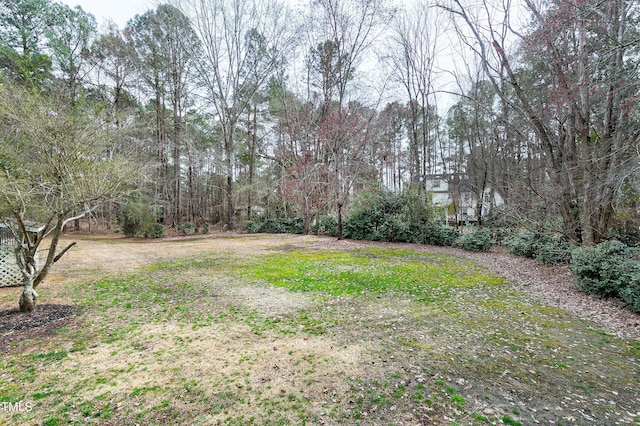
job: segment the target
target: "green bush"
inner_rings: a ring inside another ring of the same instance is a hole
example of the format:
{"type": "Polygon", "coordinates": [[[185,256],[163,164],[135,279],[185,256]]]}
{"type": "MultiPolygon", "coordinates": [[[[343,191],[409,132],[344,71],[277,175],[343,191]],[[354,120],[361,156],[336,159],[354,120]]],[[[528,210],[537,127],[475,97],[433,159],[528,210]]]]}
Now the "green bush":
{"type": "Polygon", "coordinates": [[[210,232],[209,225],[207,222],[204,222],[201,228],[200,233],[204,235],[209,233],[210,232]]]}
{"type": "MultiPolygon", "coordinates": [[[[357,197],[343,223],[343,238],[358,240],[421,243],[445,246],[453,243],[459,235],[456,230],[448,228],[429,220],[431,213],[430,201],[426,194],[421,194],[416,191],[415,195],[408,192],[401,196],[390,192],[372,193],[361,194],[357,197]]],[[[251,233],[259,232],[272,233],[304,233],[304,221],[302,217],[292,219],[269,219],[261,223],[249,221],[244,224],[244,229],[251,233]]],[[[337,221],[334,216],[326,216],[311,226],[310,231],[315,234],[321,234],[337,236],[337,221]]]]}
{"type": "Polygon", "coordinates": [[[503,245],[507,246],[512,254],[528,258],[535,258],[538,250],[538,239],[534,233],[530,232],[521,232],[508,238],[503,245]]]}
{"type": "Polygon", "coordinates": [[[454,228],[444,226],[434,221],[429,221],[421,227],[422,237],[421,241],[423,244],[441,246],[452,246],[459,237],[459,232],[454,228]]]}
{"type": "Polygon", "coordinates": [[[311,228],[311,232],[317,235],[326,235],[336,237],[338,233],[338,225],[337,221],[334,217],[330,216],[326,216],[320,220],[315,223],[311,228]]]}
{"type": "Polygon", "coordinates": [[[359,195],[354,202],[350,213],[345,220],[343,232],[345,238],[357,240],[394,241],[398,242],[419,241],[421,232],[416,231],[416,226],[412,224],[427,220],[428,211],[423,200],[418,199],[409,193],[401,195],[386,191],[378,193],[368,193],[359,195]]]}
{"type": "Polygon", "coordinates": [[[385,216],[383,212],[379,210],[358,210],[348,216],[344,223],[343,228],[344,237],[349,239],[358,240],[374,240],[379,239],[377,232],[382,223],[384,222],[385,216]]]}
{"type": "Polygon", "coordinates": [[[162,224],[158,223],[154,223],[152,226],[144,231],[143,236],[146,238],[162,238],[164,235],[164,227],[162,224]]]}
{"type": "Polygon", "coordinates": [[[268,219],[261,223],[250,221],[245,222],[243,227],[246,232],[253,233],[285,233],[302,234],[304,231],[304,217],[296,217],[291,219],[287,218],[268,219]]]}
{"type": "Polygon", "coordinates": [[[152,229],[156,222],[156,209],[151,200],[144,198],[130,200],[123,206],[122,223],[122,230],[125,236],[132,237],[142,236],[147,237],[153,233],[152,229]]]}
{"type": "Polygon", "coordinates": [[[187,221],[177,226],[177,230],[181,233],[179,234],[184,236],[193,234],[195,228],[192,222],[187,221]]]}
{"type": "Polygon", "coordinates": [[[577,280],[579,290],[602,297],[619,297],[623,292],[628,276],[629,270],[638,269],[631,267],[633,258],[629,247],[618,241],[606,241],[595,246],[587,246],[574,249],[572,253],[571,269],[577,280]]]}
{"type": "Polygon", "coordinates": [[[398,217],[389,215],[385,217],[385,219],[376,232],[373,239],[377,241],[394,242],[417,242],[418,238],[412,232],[413,230],[410,224],[404,222],[398,217]]]}
{"type": "Polygon", "coordinates": [[[640,313],[640,262],[636,260],[627,274],[628,280],[624,287],[620,291],[620,297],[626,304],[629,309],[637,313],[640,313]]]}
{"type": "Polygon", "coordinates": [[[493,242],[491,234],[489,230],[483,228],[474,230],[460,236],[455,242],[455,246],[462,248],[469,251],[480,252],[489,251],[493,245],[493,242]]]}
{"type": "Polygon", "coordinates": [[[626,304],[629,309],[637,313],[640,313],[640,268],[637,263],[636,266],[632,272],[628,274],[629,280],[625,286],[620,291],[620,297],[626,304]]]}
{"type": "Polygon", "coordinates": [[[399,211],[402,221],[408,223],[423,223],[435,216],[435,207],[433,206],[431,198],[432,194],[416,187],[413,187],[404,191],[399,200],[400,202],[400,206],[399,211]]]}
{"type": "Polygon", "coordinates": [[[562,264],[568,264],[571,260],[571,247],[564,238],[542,234],[536,234],[532,232],[525,231],[511,236],[505,241],[504,245],[509,247],[511,253],[522,257],[533,258],[547,264],[553,265],[562,264]]]}
{"type": "Polygon", "coordinates": [[[243,229],[248,233],[258,233],[261,225],[257,222],[250,220],[252,221],[246,221],[243,226],[243,229]]]}
{"type": "Polygon", "coordinates": [[[286,219],[268,219],[258,227],[257,232],[262,233],[288,233],[288,227],[286,223],[286,219]]]}
{"type": "Polygon", "coordinates": [[[537,246],[537,251],[535,254],[535,259],[549,265],[568,264],[571,260],[571,246],[566,241],[566,240],[560,237],[548,237],[539,239],[537,246]]]}
{"type": "Polygon", "coordinates": [[[636,223],[623,224],[613,227],[609,232],[609,238],[618,240],[631,247],[640,247],[640,229],[636,220],[636,223]]]}

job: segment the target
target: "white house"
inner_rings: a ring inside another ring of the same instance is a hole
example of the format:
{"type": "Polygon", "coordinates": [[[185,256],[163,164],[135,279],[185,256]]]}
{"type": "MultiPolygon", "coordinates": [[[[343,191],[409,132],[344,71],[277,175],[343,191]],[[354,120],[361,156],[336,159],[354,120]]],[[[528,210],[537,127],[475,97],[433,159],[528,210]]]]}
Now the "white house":
{"type": "Polygon", "coordinates": [[[457,174],[435,174],[426,176],[425,181],[426,190],[432,194],[432,201],[435,206],[443,207],[446,222],[454,224],[468,222],[477,222],[479,214],[477,210],[480,203],[481,205],[483,218],[490,213],[492,207],[503,205],[504,201],[500,194],[487,185],[482,192],[482,200],[479,200],[479,190],[475,191],[468,176],[457,174]]]}

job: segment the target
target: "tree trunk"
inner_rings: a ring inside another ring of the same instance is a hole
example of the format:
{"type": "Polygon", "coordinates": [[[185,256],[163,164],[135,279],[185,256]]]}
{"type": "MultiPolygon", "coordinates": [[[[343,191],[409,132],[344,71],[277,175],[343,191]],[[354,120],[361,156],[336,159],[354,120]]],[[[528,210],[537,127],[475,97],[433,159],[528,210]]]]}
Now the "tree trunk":
{"type": "Polygon", "coordinates": [[[304,225],[303,234],[305,235],[309,235],[310,231],[311,219],[312,214],[311,213],[309,205],[309,199],[310,195],[307,193],[304,197],[303,207],[304,225]]]}
{"type": "Polygon", "coordinates": [[[253,189],[254,185],[255,166],[255,162],[257,143],[257,106],[254,106],[252,113],[252,123],[250,123],[248,127],[252,129],[249,136],[250,150],[249,170],[248,185],[248,196],[247,219],[252,220],[253,189]]]}
{"type": "Polygon", "coordinates": [[[228,231],[234,230],[235,225],[234,221],[235,211],[233,196],[234,185],[233,168],[234,133],[236,122],[232,121],[224,126],[224,159],[226,179],[225,191],[227,220],[226,223],[228,231]]]}
{"type": "Polygon", "coordinates": [[[35,291],[33,284],[33,277],[26,277],[25,280],[24,288],[19,300],[19,307],[20,311],[24,313],[28,313],[34,311],[36,307],[37,294],[35,291]]]}
{"type": "Polygon", "coordinates": [[[342,210],[342,206],[343,206],[342,202],[338,202],[337,204],[338,210],[338,221],[337,228],[338,226],[337,235],[337,239],[342,241],[343,237],[343,229],[342,210]]]}

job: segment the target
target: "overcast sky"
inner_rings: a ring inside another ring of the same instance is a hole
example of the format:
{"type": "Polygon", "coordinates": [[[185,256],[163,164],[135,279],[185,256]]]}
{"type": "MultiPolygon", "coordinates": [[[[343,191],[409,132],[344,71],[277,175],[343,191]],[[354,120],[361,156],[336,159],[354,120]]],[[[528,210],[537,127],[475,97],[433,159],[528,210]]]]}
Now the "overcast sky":
{"type": "Polygon", "coordinates": [[[122,29],[128,20],[132,18],[137,14],[141,14],[150,9],[154,8],[155,0],[61,0],[61,2],[73,7],[79,5],[86,11],[94,15],[98,24],[100,30],[106,21],[111,19],[122,29]]]}

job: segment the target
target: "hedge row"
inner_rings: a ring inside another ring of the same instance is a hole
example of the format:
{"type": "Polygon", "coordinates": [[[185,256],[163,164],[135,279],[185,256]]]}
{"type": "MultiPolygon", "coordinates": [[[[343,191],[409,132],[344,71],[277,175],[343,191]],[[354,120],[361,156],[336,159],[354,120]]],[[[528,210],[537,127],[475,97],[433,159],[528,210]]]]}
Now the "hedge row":
{"type": "MultiPolygon", "coordinates": [[[[493,245],[492,237],[489,231],[482,229],[474,230],[461,235],[456,229],[444,226],[434,221],[429,221],[424,223],[406,222],[392,215],[382,215],[374,218],[370,213],[361,212],[350,216],[345,221],[343,227],[343,238],[357,240],[392,242],[418,243],[430,245],[459,247],[471,251],[488,251],[493,245]]],[[[283,233],[302,234],[304,229],[304,219],[300,217],[288,219],[268,219],[263,222],[248,221],[244,225],[245,231],[251,233],[283,233]]],[[[310,230],[315,234],[337,236],[337,221],[329,216],[313,224],[310,230]]]]}

